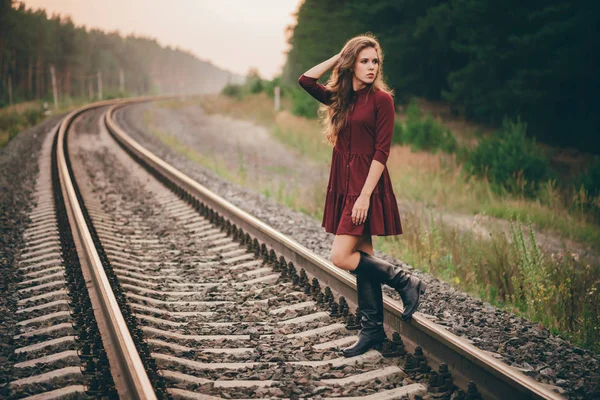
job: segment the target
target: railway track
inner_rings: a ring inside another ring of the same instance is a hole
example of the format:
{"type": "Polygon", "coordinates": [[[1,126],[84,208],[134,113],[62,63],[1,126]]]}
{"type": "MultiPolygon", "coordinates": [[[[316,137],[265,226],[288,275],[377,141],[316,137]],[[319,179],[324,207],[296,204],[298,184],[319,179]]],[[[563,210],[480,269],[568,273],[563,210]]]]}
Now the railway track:
{"type": "Polygon", "coordinates": [[[46,341],[69,337],[56,350],[41,357],[26,355],[23,362],[44,372],[29,382],[12,381],[16,397],[58,398],[68,391],[73,395],[148,399],[157,398],[355,398],[389,399],[407,396],[477,399],[557,399],[562,397],[416,313],[411,323],[401,321],[401,305],[388,298],[384,299],[386,329],[392,341],[359,357],[344,359],[339,350],[356,340],[356,295],[354,278],[233,205],[160,160],[131,139],[114,118],[128,102],[103,102],[74,111],[61,122],[54,141],[52,176],[40,181],[38,208],[32,212],[33,223],[25,234],[29,241],[21,259],[22,269],[35,265],[23,283],[22,300],[33,304],[21,307],[20,314],[35,313],[23,320],[23,334],[30,332],[46,341]],[[48,338],[48,332],[61,332],[54,337],[48,338]]]}

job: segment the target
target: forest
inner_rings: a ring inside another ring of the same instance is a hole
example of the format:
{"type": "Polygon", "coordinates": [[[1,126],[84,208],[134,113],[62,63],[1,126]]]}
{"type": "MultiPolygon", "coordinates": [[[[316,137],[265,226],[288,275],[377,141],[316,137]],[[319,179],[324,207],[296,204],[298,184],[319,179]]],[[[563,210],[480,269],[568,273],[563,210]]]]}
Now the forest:
{"type": "Polygon", "coordinates": [[[367,2],[356,0],[304,0],[297,13],[297,25],[289,27],[287,32],[290,48],[282,76],[284,83],[293,84],[304,71],[337,53],[348,39],[357,34],[371,32],[380,40],[384,55],[384,75],[389,85],[395,89],[397,105],[415,96],[448,102],[455,114],[498,128],[505,118],[527,122],[527,133],[541,142],[556,146],[575,148],[600,155],[600,120],[598,94],[600,87],[600,36],[597,31],[600,21],[600,3],[593,0],[494,1],[490,0],[376,0],[367,2]]]}
{"type": "Polygon", "coordinates": [[[73,98],[97,98],[100,80],[104,98],[132,95],[179,93],[200,93],[220,90],[231,79],[238,78],[206,61],[201,60],[187,51],[162,46],[154,39],[131,36],[124,37],[116,32],[108,33],[99,30],[76,26],[70,19],[57,16],[48,16],[44,10],[33,10],[11,0],[0,0],[0,107],[29,100],[52,100],[52,67],[55,72],[55,78],[60,102],[73,98]]]}

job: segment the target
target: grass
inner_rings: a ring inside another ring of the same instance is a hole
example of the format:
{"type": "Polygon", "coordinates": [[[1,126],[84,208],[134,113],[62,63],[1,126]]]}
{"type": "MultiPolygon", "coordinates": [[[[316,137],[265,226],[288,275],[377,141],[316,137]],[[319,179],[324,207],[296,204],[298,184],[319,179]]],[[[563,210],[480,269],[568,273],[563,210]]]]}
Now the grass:
{"type": "Polygon", "coordinates": [[[152,134],[156,137],[163,143],[188,159],[205,167],[212,170],[223,178],[238,184],[245,184],[245,179],[242,174],[237,174],[230,172],[230,170],[220,158],[213,154],[212,156],[206,156],[198,152],[192,148],[183,144],[175,137],[167,133],[156,128],[156,125],[152,114],[148,111],[146,111],[143,116],[144,122],[152,134]]]}
{"type": "Polygon", "coordinates": [[[553,182],[547,182],[541,198],[533,200],[517,196],[500,196],[494,193],[488,180],[467,178],[453,155],[441,154],[435,155],[425,152],[413,152],[406,146],[395,146],[391,151],[388,166],[396,194],[400,197],[419,202],[423,202],[443,210],[471,214],[482,214],[503,219],[507,219],[514,215],[524,218],[530,218],[537,229],[542,229],[568,239],[595,246],[600,245],[600,227],[589,220],[589,215],[582,211],[573,211],[567,208],[559,195],[553,188],[553,182]],[[558,214],[562,218],[555,218],[558,214]]]}
{"type": "MultiPolygon", "coordinates": [[[[595,259],[587,260],[565,246],[555,253],[544,254],[532,229],[544,229],[555,233],[563,239],[570,239],[589,245],[599,244],[600,230],[597,226],[586,221],[584,212],[573,212],[567,209],[551,182],[547,183],[543,199],[531,200],[514,196],[500,196],[494,193],[486,180],[464,178],[463,172],[454,155],[413,152],[406,146],[394,146],[387,164],[399,203],[420,203],[420,208],[403,210],[402,216],[404,235],[391,237],[375,237],[375,247],[478,297],[543,324],[555,333],[560,333],[577,344],[600,352],[600,266],[595,259]],[[449,212],[471,215],[480,214],[505,219],[511,228],[507,231],[500,230],[497,224],[485,223],[486,238],[477,234],[476,226],[459,227],[444,222],[442,215],[449,212]]],[[[242,101],[222,96],[209,96],[194,101],[210,114],[219,113],[250,120],[270,128],[273,135],[291,149],[328,167],[332,148],[323,142],[318,121],[297,117],[286,111],[275,112],[267,95],[249,95],[242,101]]],[[[300,188],[292,182],[284,183],[265,184],[259,191],[285,205],[320,220],[325,193],[325,183],[309,188],[300,188]]],[[[235,183],[240,178],[223,176],[235,183]]]]}
{"type": "Polygon", "coordinates": [[[0,149],[7,145],[9,141],[21,132],[40,123],[48,117],[57,114],[66,113],[86,104],[90,101],[86,98],[71,98],[67,97],[60,105],[58,110],[54,110],[50,104],[49,108],[50,112],[48,116],[44,115],[42,107],[42,101],[32,101],[19,103],[2,109],[0,109],[0,149]]]}
{"type": "MultiPolygon", "coordinates": [[[[232,169],[222,158],[215,154],[205,155],[182,143],[174,136],[157,128],[153,115],[150,111],[146,111],[143,116],[145,125],[149,128],[149,131],[163,143],[188,159],[211,170],[224,179],[249,188],[266,196],[292,209],[297,210],[316,218],[322,218],[322,207],[325,194],[326,182],[316,182],[309,187],[301,186],[293,179],[287,179],[293,171],[279,167],[268,167],[271,172],[270,176],[261,176],[249,178],[249,172],[243,156],[243,150],[238,145],[236,149],[238,156],[237,168],[232,169]]],[[[167,108],[178,108],[179,104],[167,103],[167,108]]]]}

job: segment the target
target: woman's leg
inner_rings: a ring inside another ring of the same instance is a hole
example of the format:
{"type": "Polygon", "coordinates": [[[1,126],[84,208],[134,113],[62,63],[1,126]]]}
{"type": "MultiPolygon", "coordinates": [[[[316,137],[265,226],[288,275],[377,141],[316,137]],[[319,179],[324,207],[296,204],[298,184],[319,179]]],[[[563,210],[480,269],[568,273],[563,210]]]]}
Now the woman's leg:
{"type": "Polygon", "coordinates": [[[373,256],[374,252],[372,241],[372,236],[370,235],[366,235],[361,238],[355,249],[355,251],[362,251],[373,256]]]}
{"type": "MultiPolygon", "coordinates": [[[[360,318],[362,328],[359,334],[358,340],[351,346],[342,350],[345,357],[353,357],[364,353],[372,348],[380,345],[385,339],[385,333],[383,327],[383,304],[381,283],[375,280],[369,279],[368,275],[356,275],[357,291],[358,314],[360,318]]],[[[363,252],[367,254],[373,254],[372,239],[370,234],[366,234],[357,244],[355,250],[363,252]]]]}
{"type": "Polygon", "coordinates": [[[355,269],[359,263],[360,255],[356,250],[363,237],[362,236],[346,235],[336,235],[333,242],[331,252],[330,258],[333,264],[339,268],[350,271],[355,269]]]}

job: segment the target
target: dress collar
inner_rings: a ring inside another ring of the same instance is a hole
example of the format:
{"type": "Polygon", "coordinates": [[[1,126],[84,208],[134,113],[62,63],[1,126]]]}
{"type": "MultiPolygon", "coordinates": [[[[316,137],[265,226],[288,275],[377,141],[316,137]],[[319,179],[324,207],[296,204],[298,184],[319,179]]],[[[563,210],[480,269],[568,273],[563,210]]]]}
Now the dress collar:
{"type": "Polygon", "coordinates": [[[364,87],[356,91],[353,90],[353,94],[356,96],[363,94],[367,92],[368,92],[372,85],[365,85],[364,87]]]}

